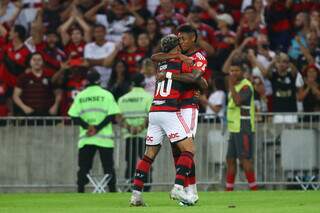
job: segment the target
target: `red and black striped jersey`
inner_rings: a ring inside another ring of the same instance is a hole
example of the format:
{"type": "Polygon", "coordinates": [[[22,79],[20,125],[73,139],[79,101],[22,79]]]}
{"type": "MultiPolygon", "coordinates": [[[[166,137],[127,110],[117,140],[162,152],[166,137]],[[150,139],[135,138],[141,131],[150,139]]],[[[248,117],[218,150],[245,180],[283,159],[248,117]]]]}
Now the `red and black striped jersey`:
{"type": "Polygon", "coordinates": [[[62,87],[63,91],[63,95],[61,105],[61,114],[64,116],[68,116],[68,113],[67,113],[73,101],[77,94],[83,90],[87,84],[87,81],[85,75],[77,74],[70,74],[72,75],[67,75],[65,76],[64,83],[62,87]]]}
{"type": "Polygon", "coordinates": [[[82,41],[81,40],[80,44],[76,45],[75,43],[71,42],[69,42],[66,46],[65,44],[64,50],[66,54],[67,58],[83,58],[84,56],[84,48],[86,44],[86,42],[82,41]]]}
{"type": "Polygon", "coordinates": [[[143,50],[139,48],[137,50],[133,52],[129,52],[124,50],[119,52],[117,58],[122,60],[125,61],[128,66],[128,70],[130,74],[133,74],[138,72],[139,64],[140,61],[146,56],[146,52],[143,50]]]}
{"type": "Polygon", "coordinates": [[[9,97],[9,88],[5,81],[4,80],[0,78],[0,117],[7,116],[8,116],[9,110],[7,104],[7,100],[9,97]]]}
{"type": "Polygon", "coordinates": [[[4,80],[8,85],[9,87],[13,87],[16,85],[17,81],[17,77],[25,71],[26,67],[26,62],[30,53],[29,49],[24,45],[19,48],[20,49],[15,49],[12,42],[8,42],[10,43],[5,43],[5,46],[2,47],[3,58],[0,64],[0,78],[4,80]]]}
{"type": "MultiPolygon", "coordinates": [[[[181,108],[198,108],[198,100],[194,97],[196,92],[198,89],[197,85],[191,84],[184,84],[184,90],[182,94],[181,93],[180,102],[181,108]]],[[[204,73],[201,75],[204,75],[206,71],[207,63],[207,61],[204,55],[198,50],[189,56],[193,61],[194,62],[192,66],[187,66],[189,65],[183,64],[182,74],[183,73],[190,73],[195,71],[204,73]]]]}
{"type": "MultiPolygon", "coordinates": [[[[165,80],[158,82],[156,82],[156,86],[153,100],[152,105],[150,110],[151,112],[158,111],[178,111],[179,109],[179,100],[181,95],[182,89],[182,83],[178,82],[178,81],[166,78],[165,79],[165,80]]],[[[159,63],[158,68],[158,72],[166,72],[164,73],[170,72],[176,74],[182,73],[181,72],[182,68],[182,64],[180,60],[174,59],[159,63]]]]}

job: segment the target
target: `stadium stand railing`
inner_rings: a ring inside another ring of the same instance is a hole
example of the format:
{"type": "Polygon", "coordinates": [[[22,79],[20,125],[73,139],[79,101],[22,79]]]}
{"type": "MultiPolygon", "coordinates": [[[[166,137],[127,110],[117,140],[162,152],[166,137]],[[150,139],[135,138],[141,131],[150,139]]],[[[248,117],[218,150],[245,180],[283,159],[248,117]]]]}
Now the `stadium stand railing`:
{"type": "MultiPolygon", "coordinates": [[[[0,139],[1,143],[0,156],[1,165],[0,172],[0,192],[28,191],[72,191],[76,190],[77,152],[78,129],[69,118],[55,117],[8,117],[0,119],[0,139]]],[[[260,188],[269,189],[310,189],[315,190],[319,189],[320,183],[319,177],[320,157],[320,113],[277,114],[266,113],[257,115],[254,154],[254,162],[257,179],[260,188]]],[[[196,171],[199,190],[223,190],[225,177],[225,159],[228,137],[224,121],[218,123],[211,119],[206,119],[206,115],[201,114],[199,118],[198,129],[195,141],[196,145],[196,171]]],[[[152,183],[148,183],[155,191],[171,189],[174,179],[174,167],[171,155],[171,149],[169,143],[165,141],[152,169],[152,183]]],[[[126,165],[125,160],[125,144],[122,132],[119,126],[114,126],[115,132],[115,164],[118,186],[121,191],[128,191],[131,182],[125,176],[126,165]]],[[[246,189],[246,178],[239,172],[236,181],[236,189],[246,189]]],[[[102,174],[102,170],[97,153],[92,173],[97,174],[102,174]]]]}

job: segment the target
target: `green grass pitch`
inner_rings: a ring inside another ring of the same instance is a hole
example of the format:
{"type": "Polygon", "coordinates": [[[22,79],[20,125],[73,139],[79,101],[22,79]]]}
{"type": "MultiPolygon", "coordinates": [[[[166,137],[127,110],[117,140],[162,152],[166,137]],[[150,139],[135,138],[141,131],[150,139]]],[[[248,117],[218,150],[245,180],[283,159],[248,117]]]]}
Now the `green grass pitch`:
{"type": "Polygon", "coordinates": [[[71,193],[59,194],[53,193],[47,194],[43,193],[35,194],[0,194],[0,213],[13,213],[17,212],[26,213],[45,213],[49,212],[56,213],[109,213],[119,213],[132,212],[141,213],[145,212],[152,213],[170,213],[181,212],[186,213],[190,212],[195,213],[202,213],[206,212],[219,213],[236,213],[240,212],[249,213],[299,213],[320,213],[320,192],[310,191],[260,191],[256,192],[242,191],[237,192],[201,192],[199,203],[191,207],[180,207],[177,202],[169,199],[168,193],[162,192],[153,192],[144,194],[145,202],[149,205],[146,207],[129,207],[130,193],[102,194],[75,194],[71,193]]]}

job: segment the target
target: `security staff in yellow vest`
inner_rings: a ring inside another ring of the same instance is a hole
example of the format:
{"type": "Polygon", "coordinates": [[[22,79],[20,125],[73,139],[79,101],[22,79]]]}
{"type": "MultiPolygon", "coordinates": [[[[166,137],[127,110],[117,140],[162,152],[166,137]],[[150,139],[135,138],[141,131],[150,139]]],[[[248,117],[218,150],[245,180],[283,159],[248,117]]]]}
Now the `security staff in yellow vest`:
{"type": "Polygon", "coordinates": [[[254,90],[250,81],[244,78],[245,64],[241,59],[234,59],[231,63],[229,74],[229,92],[227,112],[227,120],[228,130],[230,134],[230,138],[228,143],[227,160],[226,189],[228,191],[233,191],[237,166],[236,160],[239,159],[248,181],[251,190],[257,190],[257,186],[255,180],[255,175],[253,165],[253,145],[255,126],[254,119],[255,119],[254,96],[254,90]]]}
{"type": "MultiPolygon", "coordinates": [[[[133,181],[135,170],[136,165],[139,159],[142,159],[145,149],[145,144],[146,130],[148,118],[148,114],[154,97],[150,95],[144,88],[144,82],[145,78],[140,72],[132,76],[132,85],[130,90],[131,91],[119,98],[118,103],[120,109],[124,119],[123,124],[122,132],[125,140],[126,146],[125,158],[127,165],[125,175],[126,179],[133,181]]],[[[149,184],[151,181],[151,174],[147,177],[149,184]]],[[[151,187],[145,187],[143,191],[149,191],[151,187]]]]}
{"type": "Polygon", "coordinates": [[[79,150],[78,159],[78,163],[79,169],[77,175],[78,192],[83,194],[85,186],[89,181],[86,175],[89,173],[92,167],[94,156],[98,149],[102,165],[105,174],[110,174],[112,177],[108,184],[110,192],[116,192],[116,176],[114,168],[113,152],[114,144],[114,138],[112,126],[112,122],[121,120],[119,115],[120,111],[119,108],[112,94],[106,90],[99,86],[100,75],[95,69],[90,69],[87,74],[88,86],[76,96],[68,112],[69,116],[77,123],[80,125],[80,132],[78,146],[79,150]]]}

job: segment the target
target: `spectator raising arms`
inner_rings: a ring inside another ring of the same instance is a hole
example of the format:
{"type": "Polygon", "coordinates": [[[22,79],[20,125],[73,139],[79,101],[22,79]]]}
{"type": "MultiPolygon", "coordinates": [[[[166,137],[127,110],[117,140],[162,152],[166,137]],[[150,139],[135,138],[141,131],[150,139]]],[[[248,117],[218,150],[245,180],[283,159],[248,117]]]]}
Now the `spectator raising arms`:
{"type": "Polygon", "coordinates": [[[182,15],[178,13],[176,13],[174,7],[173,0],[160,0],[160,10],[162,11],[156,18],[160,24],[161,32],[163,35],[167,35],[174,32],[177,26],[178,27],[180,25],[185,23],[186,22],[186,18],[182,15]]]}
{"type": "Polygon", "coordinates": [[[14,1],[6,0],[2,0],[0,3],[0,23],[6,24],[8,26],[13,26],[16,21],[22,9],[22,5],[23,7],[21,0],[14,1]]]}
{"type": "MultiPolygon", "coordinates": [[[[26,31],[24,27],[20,25],[16,25],[10,30],[9,37],[9,41],[4,43],[3,50],[3,60],[0,64],[0,78],[4,80],[8,85],[9,87],[13,87],[16,85],[17,77],[25,70],[26,66],[25,66],[27,58],[30,53],[29,49],[24,45],[24,41],[26,36],[26,31]]],[[[0,32],[1,36],[8,40],[8,35],[7,30],[0,24],[0,32]]]]}
{"type": "Polygon", "coordinates": [[[37,52],[30,55],[30,69],[18,77],[17,85],[14,89],[13,99],[15,103],[18,107],[16,115],[31,116],[40,116],[57,115],[59,106],[61,99],[61,92],[53,87],[51,79],[53,73],[48,70],[43,68],[44,61],[40,53],[37,52]]]}
{"type": "MultiPolygon", "coordinates": [[[[273,112],[297,112],[297,94],[304,84],[299,81],[301,75],[296,68],[290,61],[288,55],[284,53],[280,53],[275,57],[273,61],[270,65],[268,69],[263,71],[263,75],[271,80],[273,93],[272,99],[273,103],[272,105],[273,109],[273,112]]],[[[282,117],[276,116],[274,122],[296,122],[296,117],[288,117],[284,116],[282,117]]]]}
{"type": "Polygon", "coordinates": [[[304,74],[305,76],[305,84],[298,97],[300,101],[304,102],[303,103],[304,112],[312,112],[319,111],[320,109],[320,93],[319,74],[319,70],[313,65],[309,65],[305,70],[304,74]]]}
{"type": "MultiPolygon", "coordinates": [[[[103,25],[108,29],[108,34],[106,38],[111,41],[118,42],[121,40],[123,33],[131,29],[132,25],[136,25],[141,26],[144,22],[143,18],[138,18],[138,19],[134,16],[130,15],[127,11],[126,5],[123,0],[114,0],[110,5],[109,0],[104,0],[99,4],[98,4],[88,11],[85,15],[86,18],[90,20],[103,25]],[[100,9],[103,13],[98,13],[100,9]],[[111,9],[108,9],[109,5],[111,9]]],[[[137,12],[133,14],[138,15],[137,12]]]]}
{"type": "Polygon", "coordinates": [[[86,43],[91,41],[91,29],[87,23],[85,21],[81,15],[81,13],[75,8],[77,7],[73,7],[70,18],[62,25],[60,27],[58,30],[60,33],[63,45],[65,46],[64,48],[68,58],[81,58],[83,57],[84,47],[86,43]],[[78,25],[73,25],[76,23],[78,25]]]}
{"type": "Polygon", "coordinates": [[[37,14],[36,19],[32,24],[32,29],[31,38],[28,39],[29,48],[33,49],[33,52],[37,51],[38,52],[42,54],[44,61],[46,69],[50,69],[54,72],[58,70],[59,70],[61,63],[62,62],[66,60],[66,55],[64,51],[58,47],[59,40],[59,36],[55,29],[49,29],[45,32],[45,36],[44,37],[43,33],[45,29],[43,23],[43,16],[44,10],[40,9],[37,14]]]}
{"type": "Polygon", "coordinates": [[[102,87],[106,88],[107,86],[112,72],[111,67],[115,58],[118,53],[119,49],[116,45],[115,43],[106,40],[105,38],[107,33],[106,34],[106,29],[104,25],[102,25],[98,24],[93,27],[93,34],[94,42],[93,42],[86,44],[84,54],[85,59],[87,60],[90,66],[94,66],[97,71],[100,75],[100,83],[102,87]]]}

